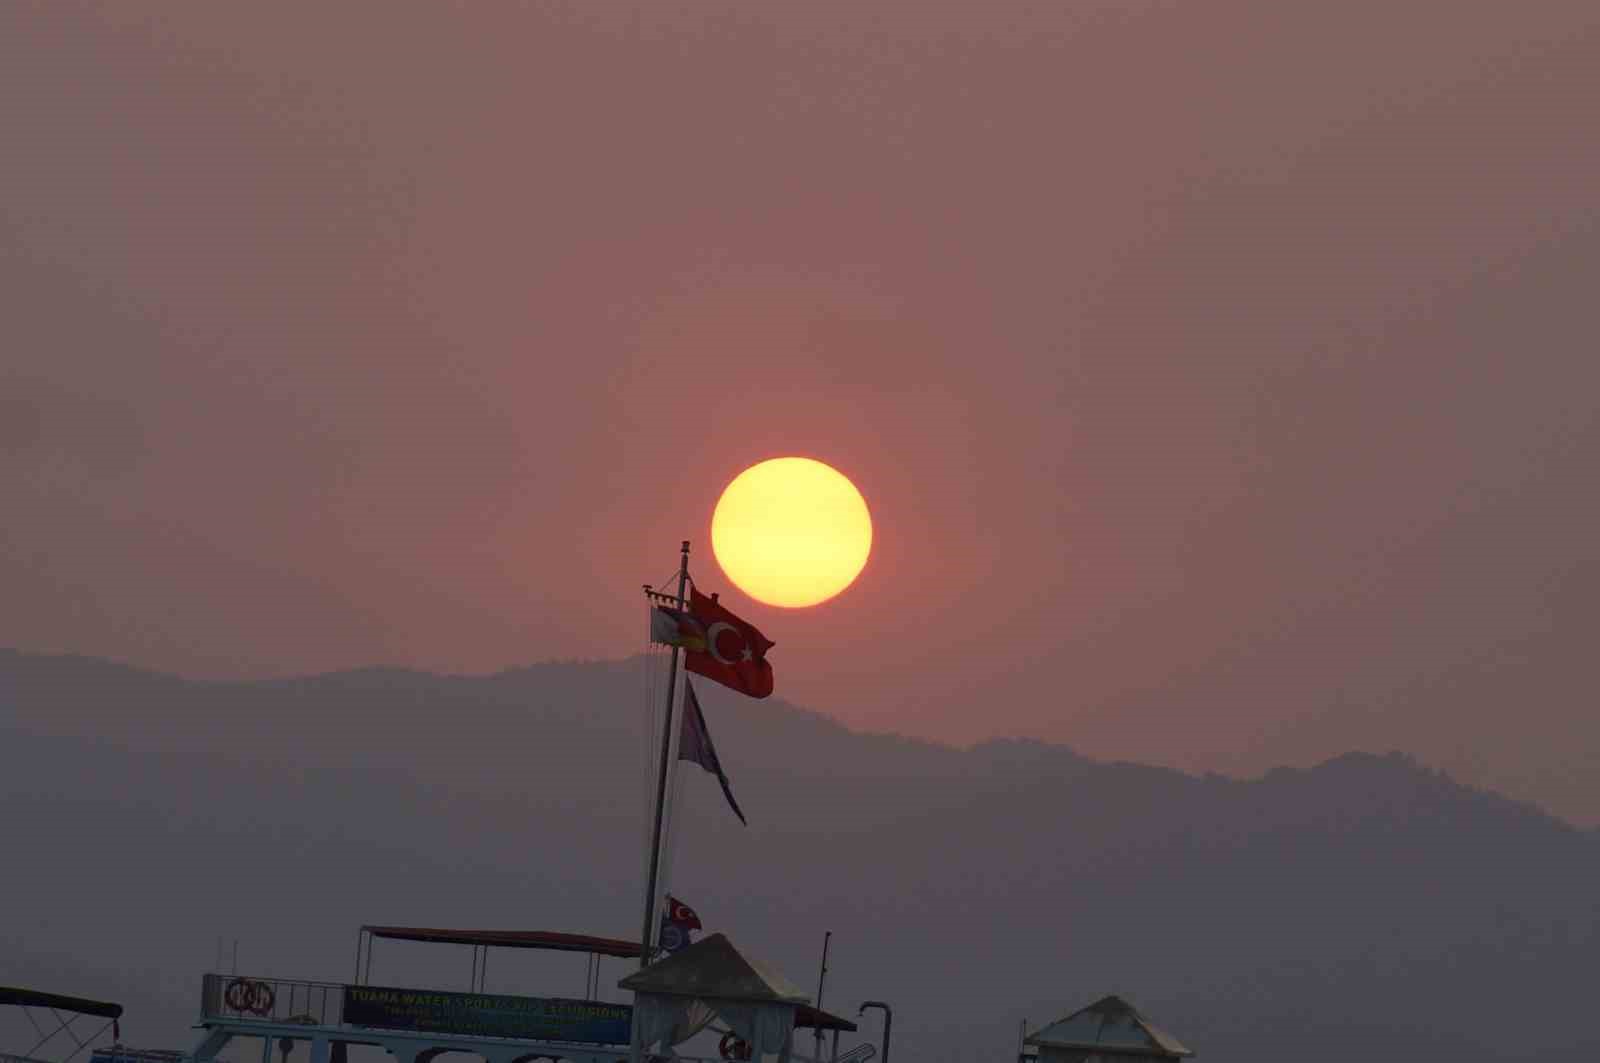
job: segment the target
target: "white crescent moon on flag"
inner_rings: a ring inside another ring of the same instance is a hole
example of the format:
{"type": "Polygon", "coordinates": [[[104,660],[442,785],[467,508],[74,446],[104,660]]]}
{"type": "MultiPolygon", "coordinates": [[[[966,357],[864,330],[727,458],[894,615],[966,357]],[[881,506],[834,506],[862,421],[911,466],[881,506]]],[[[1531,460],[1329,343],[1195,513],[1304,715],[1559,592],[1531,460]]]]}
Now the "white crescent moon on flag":
{"type": "Polygon", "coordinates": [[[715,659],[724,664],[735,665],[740,661],[725,657],[719,652],[718,643],[721,629],[732,631],[739,637],[743,646],[743,637],[734,626],[726,622],[718,621],[708,626],[706,633],[707,650],[715,659]]]}

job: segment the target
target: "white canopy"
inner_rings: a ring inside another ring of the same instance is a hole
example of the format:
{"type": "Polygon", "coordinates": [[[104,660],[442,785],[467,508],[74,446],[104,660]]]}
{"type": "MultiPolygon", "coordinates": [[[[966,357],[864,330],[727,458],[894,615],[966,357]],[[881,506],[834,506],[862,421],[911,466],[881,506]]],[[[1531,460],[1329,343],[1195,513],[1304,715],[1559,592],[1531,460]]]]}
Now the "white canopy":
{"type": "Polygon", "coordinates": [[[1177,1060],[1195,1054],[1174,1037],[1149,1021],[1130,1004],[1116,996],[1107,996],[1084,1008],[1050,1024],[1026,1038],[1025,1044],[1039,1047],[1041,1059],[1053,1063],[1087,1063],[1102,1059],[1110,1063],[1177,1060]]]}
{"type": "Polygon", "coordinates": [[[679,1044],[701,1031],[714,1018],[720,1018],[737,1036],[751,1046],[754,1059],[774,1054],[781,1063],[789,1061],[797,1006],[810,1003],[809,998],[766,965],[740,952],[723,934],[713,934],[618,982],[618,987],[635,992],[632,1034],[633,1059],[640,1062],[646,1053],[679,1044]]]}

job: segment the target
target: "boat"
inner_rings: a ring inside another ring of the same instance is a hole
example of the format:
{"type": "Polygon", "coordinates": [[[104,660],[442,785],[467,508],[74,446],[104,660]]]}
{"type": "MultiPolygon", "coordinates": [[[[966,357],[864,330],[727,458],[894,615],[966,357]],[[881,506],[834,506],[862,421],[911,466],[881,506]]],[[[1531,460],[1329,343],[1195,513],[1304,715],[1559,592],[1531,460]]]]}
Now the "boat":
{"type": "MultiPolygon", "coordinates": [[[[638,961],[642,948],[632,940],[544,930],[480,930],[366,925],[358,933],[354,977],[343,982],[213,973],[204,974],[199,1020],[201,1039],[183,1063],[217,1063],[226,1049],[260,1043],[231,1058],[272,1063],[275,1052],[287,1059],[301,1045],[308,1047],[310,1063],[351,1063],[352,1049],[379,1049],[397,1063],[430,1063],[447,1052],[468,1052],[488,1063],[533,1063],[538,1060],[566,1060],[572,1063],[627,1063],[631,1060],[724,1063],[768,1055],[801,1063],[867,1063],[877,1052],[870,1044],[840,1052],[840,1034],[857,1032],[856,1023],[820,1009],[767,965],[742,954],[723,934],[712,934],[620,979],[615,986],[635,995],[634,1005],[601,999],[606,960],[638,961]],[[509,948],[581,953],[588,956],[582,997],[527,996],[488,991],[486,984],[490,951],[509,948]],[[372,980],[374,945],[380,939],[471,946],[474,956],[467,986],[454,989],[393,986],[372,980]],[[793,1051],[796,1031],[832,1035],[832,1050],[819,1060],[793,1051]],[[676,1050],[692,1038],[716,1042],[715,1054],[698,1055],[676,1050]]],[[[106,1063],[158,1063],[162,1061],[113,1060],[106,1063]]]]}
{"type": "MultiPolygon", "coordinates": [[[[275,1052],[286,1063],[299,1048],[310,1063],[352,1063],[352,1055],[381,1051],[395,1063],[430,1063],[447,1052],[466,1052],[488,1063],[564,1060],[570,1063],[658,1063],[666,1059],[731,1063],[772,1056],[783,1063],[867,1063],[877,1049],[861,1044],[841,1053],[840,1035],[858,1031],[854,1021],[823,1011],[813,999],[718,932],[694,941],[700,917],[664,892],[662,850],[671,776],[681,760],[716,774],[732,811],[743,821],[688,677],[691,671],[756,698],[772,693],[772,675],[763,655],[773,643],[709,595],[692,587],[687,540],[681,546],[675,593],[645,586],[652,645],[668,649],[664,715],[645,729],[647,743],[660,742],[641,936],[631,939],[565,931],[460,929],[364,924],[357,932],[354,969],[348,981],[212,972],[201,975],[197,1044],[187,1053],[142,1052],[114,1045],[91,1063],[272,1063],[275,1052]],[[472,947],[472,969],[465,989],[389,985],[373,978],[374,944],[385,939],[472,947]],[[500,949],[530,949],[585,954],[585,984],[576,996],[491,993],[486,985],[490,952],[500,949]],[[811,1030],[817,1047],[810,1058],[795,1051],[796,1030],[811,1030]],[[632,994],[632,1004],[606,998],[602,990],[615,974],[617,995],[632,994]],[[608,960],[628,963],[632,973],[604,971],[608,960]],[[831,1051],[823,1051],[824,1034],[832,1034],[831,1051]]],[[[116,1004],[11,990],[14,1000],[106,1018],[113,1031],[122,1008],[116,1004]]],[[[0,1057],[0,1063],[50,1063],[30,1055],[0,1057]]],[[[646,691],[662,689],[653,676],[646,691]]]]}
{"type": "MultiPolygon", "coordinates": [[[[823,1011],[813,999],[719,933],[692,939],[701,922],[691,909],[665,894],[662,845],[670,798],[669,783],[679,762],[694,764],[717,776],[732,812],[743,820],[689,679],[690,672],[756,699],[772,693],[772,672],[764,654],[774,643],[693,584],[686,540],[681,545],[674,592],[645,585],[651,646],[667,650],[664,715],[647,729],[646,742],[660,741],[640,937],[632,939],[550,930],[492,930],[366,925],[357,934],[355,967],[350,981],[334,982],[208,973],[203,978],[199,1028],[204,1031],[188,1063],[217,1063],[220,1053],[239,1040],[259,1041],[260,1063],[272,1063],[274,1049],[288,1062],[297,1045],[308,1044],[310,1063],[349,1063],[353,1051],[377,1048],[399,1063],[430,1063],[446,1052],[472,1052],[487,1063],[532,1063],[536,1060],[565,1060],[571,1063],[652,1063],[663,1059],[729,1061],[774,1057],[781,1063],[866,1063],[878,1050],[862,1044],[841,1053],[840,1034],[858,1032],[854,1021],[823,1011]],[[470,946],[474,956],[466,991],[384,985],[372,977],[374,944],[382,939],[470,946]],[[508,948],[577,952],[588,956],[583,989],[577,997],[489,993],[485,978],[491,950],[508,948]],[[634,1003],[601,999],[607,960],[630,962],[638,968],[615,983],[634,1003]],[[811,1030],[816,1048],[810,1058],[795,1051],[796,1030],[811,1030]],[[694,1044],[706,1049],[705,1055],[688,1054],[694,1044]],[[824,1051],[824,1034],[831,1034],[831,1050],[824,1051]]],[[[664,690],[651,675],[646,690],[664,690]]]]}

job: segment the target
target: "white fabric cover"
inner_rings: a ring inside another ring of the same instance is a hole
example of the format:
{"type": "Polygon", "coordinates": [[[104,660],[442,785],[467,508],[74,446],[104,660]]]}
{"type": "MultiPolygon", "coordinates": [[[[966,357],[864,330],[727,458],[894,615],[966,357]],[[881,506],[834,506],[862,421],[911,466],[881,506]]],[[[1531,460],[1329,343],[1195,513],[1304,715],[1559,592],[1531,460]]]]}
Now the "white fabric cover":
{"type": "Polygon", "coordinates": [[[793,1004],[710,1001],[717,1013],[738,1036],[752,1046],[755,1055],[777,1055],[786,1060],[792,1045],[796,1008],[793,1004]]]}
{"type": "Polygon", "coordinates": [[[704,1002],[693,998],[658,995],[640,995],[634,1004],[633,1021],[633,1043],[647,1051],[656,1051],[659,1045],[674,1046],[687,1040],[705,1028],[715,1016],[715,1012],[704,1002]]]}
{"type": "Polygon", "coordinates": [[[715,1018],[720,1017],[737,1036],[752,1046],[754,1059],[775,1055],[782,1061],[788,1060],[791,1051],[796,1008],[791,1004],[713,1000],[642,993],[635,996],[632,1024],[632,1041],[637,1059],[644,1055],[662,1053],[699,1033],[715,1018]]]}

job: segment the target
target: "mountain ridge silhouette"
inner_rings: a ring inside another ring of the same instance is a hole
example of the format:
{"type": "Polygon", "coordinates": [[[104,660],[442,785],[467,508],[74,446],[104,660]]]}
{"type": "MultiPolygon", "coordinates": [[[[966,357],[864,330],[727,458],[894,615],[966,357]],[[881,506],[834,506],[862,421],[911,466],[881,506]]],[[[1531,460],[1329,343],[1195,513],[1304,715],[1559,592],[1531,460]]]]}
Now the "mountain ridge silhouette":
{"type": "MultiPolygon", "coordinates": [[[[707,923],[806,986],[824,929],[834,930],[827,1006],[875,997],[896,1003],[896,1054],[950,1061],[1011,1053],[1019,1019],[1046,1023],[1107,992],[1119,992],[1207,1058],[1234,1060],[1384,1058],[1524,1059],[1531,1050],[1577,1059],[1600,1047],[1580,1016],[1600,912],[1600,853],[1593,836],[1523,803],[1459,783],[1402,753],[1354,753],[1245,780],[1086,758],[1063,746],[1015,737],[958,749],[904,736],[860,733],[778,699],[754,702],[700,684],[708,724],[751,828],[739,827],[710,777],[689,766],[678,770],[669,884],[707,923]],[[1539,1024],[1483,1024],[1478,1018],[1514,1006],[1550,1016],[1539,1024]]],[[[5,981],[98,993],[129,1004],[128,1040],[183,1047],[216,939],[239,937],[252,974],[345,979],[361,922],[636,933],[649,777],[645,660],[554,662],[483,676],[442,676],[387,667],[254,682],[190,681],[92,659],[0,652],[0,775],[11,826],[13,921],[4,934],[5,981]]],[[[376,975],[398,984],[459,988],[466,957],[382,944],[376,975]]],[[[568,995],[581,980],[558,960],[494,956],[489,982],[500,990],[568,995]]]]}

